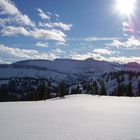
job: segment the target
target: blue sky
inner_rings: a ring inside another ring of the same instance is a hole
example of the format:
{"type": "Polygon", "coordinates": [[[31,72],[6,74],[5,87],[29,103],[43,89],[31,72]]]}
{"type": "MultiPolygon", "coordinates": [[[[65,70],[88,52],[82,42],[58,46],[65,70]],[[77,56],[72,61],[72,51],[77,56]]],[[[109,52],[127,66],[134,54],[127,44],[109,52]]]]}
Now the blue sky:
{"type": "MultiPolygon", "coordinates": [[[[140,16],[139,5],[138,1],[134,4],[135,8],[132,13],[128,15],[121,13],[116,7],[119,0],[69,0],[41,0],[37,1],[31,0],[0,0],[0,63],[9,63],[21,60],[30,59],[47,59],[52,60],[58,58],[79,59],[81,60],[89,58],[93,58],[98,60],[102,60],[116,62],[124,63],[132,61],[140,62],[140,40],[139,36],[140,30],[140,16]]],[[[130,3],[126,2],[126,7],[130,3]]]]}

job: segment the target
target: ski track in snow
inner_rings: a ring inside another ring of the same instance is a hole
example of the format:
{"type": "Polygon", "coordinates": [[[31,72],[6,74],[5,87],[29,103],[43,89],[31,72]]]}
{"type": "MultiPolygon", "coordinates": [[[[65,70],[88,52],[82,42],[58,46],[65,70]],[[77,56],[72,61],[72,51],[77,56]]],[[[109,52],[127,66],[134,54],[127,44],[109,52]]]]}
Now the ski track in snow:
{"type": "Polygon", "coordinates": [[[140,98],[118,97],[103,97],[88,95],[73,95],[65,97],[67,98],[63,99],[58,98],[45,101],[31,102],[16,102],[0,103],[0,140],[140,140],[140,98]]]}

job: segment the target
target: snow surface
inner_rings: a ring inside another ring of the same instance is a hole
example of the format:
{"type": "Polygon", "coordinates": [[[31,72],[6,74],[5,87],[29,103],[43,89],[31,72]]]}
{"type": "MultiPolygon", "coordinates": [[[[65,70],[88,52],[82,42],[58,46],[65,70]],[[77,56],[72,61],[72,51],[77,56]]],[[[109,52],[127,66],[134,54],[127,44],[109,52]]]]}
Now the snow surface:
{"type": "Polygon", "coordinates": [[[18,102],[0,103],[0,140],[140,140],[140,98],[118,97],[103,97],[88,95],[72,95],[67,97],[64,99],[60,99],[58,98],[45,101],[33,102],[18,102]]]}

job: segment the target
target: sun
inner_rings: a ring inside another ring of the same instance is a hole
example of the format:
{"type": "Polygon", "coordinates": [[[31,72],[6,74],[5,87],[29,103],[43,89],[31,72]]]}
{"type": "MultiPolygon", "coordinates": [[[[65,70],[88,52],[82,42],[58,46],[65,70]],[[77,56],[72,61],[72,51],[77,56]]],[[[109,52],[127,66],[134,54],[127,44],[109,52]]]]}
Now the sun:
{"type": "Polygon", "coordinates": [[[116,5],[117,11],[118,11],[122,14],[127,16],[131,16],[134,12],[136,4],[136,0],[116,0],[116,5]]]}

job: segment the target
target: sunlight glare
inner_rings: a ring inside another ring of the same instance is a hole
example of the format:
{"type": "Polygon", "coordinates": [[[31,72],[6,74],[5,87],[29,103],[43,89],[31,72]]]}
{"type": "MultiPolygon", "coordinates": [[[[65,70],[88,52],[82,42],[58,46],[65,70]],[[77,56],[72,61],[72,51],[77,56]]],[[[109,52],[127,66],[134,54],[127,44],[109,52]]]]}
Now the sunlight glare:
{"type": "Polygon", "coordinates": [[[117,0],[117,4],[116,7],[117,9],[120,13],[125,15],[128,16],[132,15],[134,13],[136,2],[136,0],[117,0]]]}

